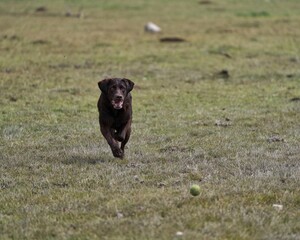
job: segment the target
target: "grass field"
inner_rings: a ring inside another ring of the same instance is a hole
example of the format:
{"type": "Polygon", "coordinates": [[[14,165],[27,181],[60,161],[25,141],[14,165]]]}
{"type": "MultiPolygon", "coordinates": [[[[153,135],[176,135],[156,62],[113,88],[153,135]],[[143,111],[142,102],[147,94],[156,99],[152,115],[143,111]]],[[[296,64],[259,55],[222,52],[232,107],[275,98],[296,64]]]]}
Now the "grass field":
{"type": "Polygon", "coordinates": [[[252,239],[300,239],[300,28],[299,1],[295,0],[218,0],[204,1],[160,0],[40,1],[1,0],[0,6],[0,239],[252,239]],[[132,92],[134,116],[133,129],[124,160],[114,159],[108,145],[100,134],[96,104],[100,93],[97,84],[101,79],[112,76],[129,78],[137,84],[132,92]],[[159,25],[163,31],[158,34],[145,33],[142,28],[150,20],[159,25]],[[163,43],[158,40],[163,37],[180,37],[187,41],[179,43],[163,43]],[[194,198],[188,193],[191,184],[200,184],[201,194],[194,198]],[[282,211],[272,204],[283,205],[282,211]]]}

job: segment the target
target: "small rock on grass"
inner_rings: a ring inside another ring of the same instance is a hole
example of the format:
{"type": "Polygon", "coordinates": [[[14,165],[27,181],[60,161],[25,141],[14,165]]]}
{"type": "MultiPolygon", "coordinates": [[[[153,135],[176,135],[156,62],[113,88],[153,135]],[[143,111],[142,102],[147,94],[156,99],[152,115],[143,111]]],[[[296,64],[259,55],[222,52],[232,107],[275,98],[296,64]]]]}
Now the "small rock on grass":
{"type": "Polygon", "coordinates": [[[161,28],[157,25],[151,22],[148,22],[144,27],[145,32],[154,33],[156,33],[161,32],[161,28]]]}
{"type": "Polygon", "coordinates": [[[278,210],[282,210],[283,209],[283,205],[279,204],[273,204],[273,207],[278,210]]]}
{"type": "Polygon", "coordinates": [[[123,213],[119,212],[116,213],[118,219],[120,219],[124,217],[123,213]]]}

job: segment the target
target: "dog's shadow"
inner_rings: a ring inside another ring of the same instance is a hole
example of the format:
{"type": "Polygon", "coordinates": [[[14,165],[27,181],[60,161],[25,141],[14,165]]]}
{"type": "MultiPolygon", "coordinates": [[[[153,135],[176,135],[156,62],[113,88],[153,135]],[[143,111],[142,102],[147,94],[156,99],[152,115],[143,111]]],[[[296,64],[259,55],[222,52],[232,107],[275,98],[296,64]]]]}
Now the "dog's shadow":
{"type": "Polygon", "coordinates": [[[112,160],[107,156],[82,156],[82,154],[71,154],[73,155],[68,155],[64,160],[63,158],[62,163],[66,165],[94,165],[96,164],[109,162],[112,160]]]}

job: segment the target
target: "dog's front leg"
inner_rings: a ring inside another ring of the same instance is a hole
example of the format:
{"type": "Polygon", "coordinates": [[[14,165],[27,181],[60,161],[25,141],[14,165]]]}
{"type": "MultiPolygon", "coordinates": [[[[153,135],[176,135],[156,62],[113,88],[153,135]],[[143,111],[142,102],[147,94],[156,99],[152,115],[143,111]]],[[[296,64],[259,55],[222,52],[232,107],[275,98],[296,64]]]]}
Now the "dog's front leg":
{"type": "Polygon", "coordinates": [[[107,141],[112,151],[114,157],[121,158],[121,160],[124,156],[124,154],[123,150],[120,149],[119,144],[113,137],[112,134],[113,134],[113,130],[110,127],[106,126],[101,126],[101,132],[107,141]]]}

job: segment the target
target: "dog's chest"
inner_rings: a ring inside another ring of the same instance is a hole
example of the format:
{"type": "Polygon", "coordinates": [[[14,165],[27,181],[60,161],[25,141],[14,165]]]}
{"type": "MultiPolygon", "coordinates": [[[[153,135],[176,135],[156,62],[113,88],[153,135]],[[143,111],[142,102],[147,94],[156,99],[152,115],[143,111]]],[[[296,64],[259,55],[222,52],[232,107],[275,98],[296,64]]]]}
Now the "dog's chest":
{"type": "Polygon", "coordinates": [[[122,112],[118,112],[113,114],[113,120],[112,127],[115,129],[117,129],[124,126],[128,121],[129,119],[126,113],[122,112]]]}

